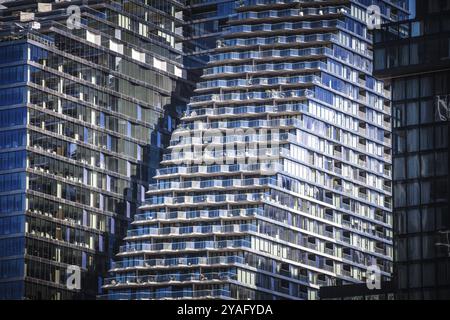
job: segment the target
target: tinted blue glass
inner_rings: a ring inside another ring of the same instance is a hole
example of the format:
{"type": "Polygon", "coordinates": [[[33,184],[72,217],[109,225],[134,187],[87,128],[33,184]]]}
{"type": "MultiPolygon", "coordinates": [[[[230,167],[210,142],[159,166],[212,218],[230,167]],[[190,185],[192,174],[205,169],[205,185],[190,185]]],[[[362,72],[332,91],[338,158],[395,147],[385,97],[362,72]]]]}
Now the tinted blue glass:
{"type": "Polygon", "coordinates": [[[0,63],[7,63],[17,61],[22,61],[26,60],[26,47],[25,43],[20,45],[14,45],[0,46],[0,63]]]}
{"type": "Polygon", "coordinates": [[[0,257],[13,256],[21,255],[24,254],[24,242],[25,242],[23,237],[19,237],[21,238],[9,238],[1,240],[0,241],[0,257]]]}
{"type": "Polygon", "coordinates": [[[12,130],[10,131],[0,132],[0,148],[16,148],[21,146],[25,146],[26,142],[26,131],[24,130],[12,130]]]}
{"type": "Polygon", "coordinates": [[[24,168],[26,163],[26,152],[24,151],[18,151],[16,152],[10,152],[0,153],[0,171],[3,170],[9,170],[13,169],[24,168]]]}
{"type": "MultiPolygon", "coordinates": [[[[22,233],[24,232],[24,228],[25,220],[24,215],[19,215],[21,216],[12,216],[4,217],[0,218],[0,235],[8,235],[22,233]]],[[[0,246],[0,255],[1,255],[3,251],[1,245],[0,246]]]]}
{"type": "Polygon", "coordinates": [[[25,184],[25,174],[26,173],[22,172],[20,173],[16,173],[6,174],[0,175],[0,192],[7,192],[11,191],[20,190],[24,188],[25,184]]]}
{"type": "Polygon", "coordinates": [[[43,59],[47,59],[48,57],[48,52],[45,50],[39,47],[31,46],[31,53],[30,60],[32,61],[39,62],[43,59]]]}
{"type": "Polygon", "coordinates": [[[318,87],[316,87],[315,90],[315,94],[316,98],[327,103],[331,105],[333,104],[333,94],[330,92],[322,88],[318,87]]]}
{"type": "Polygon", "coordinates": [[[26,78],[26,73],[27,67],[22,65],[21,66],[17,66],[0,68],[0,85],[13,84],[13,83],[24,82],[26,78]]]}
{"type": "Polygon", "coordinates": [[[220,3],[217,5],[218,15],[220,16],[224,16],[233,14],[235,12],[234,9],[235,8],[237,4],[236,1],[227,1],[229,2],[220,3]]]}
{"type": "Polygon", "coordinates": [[[14,108],[16,109],[12,109],[4,110],[0,111],[0,127],[3,128],[11,126],[25,125],[27,117],[26,108],[14,108]]]}
{"type": "Polygon", "coordinates": [[[24,205],[24,195],[22,194],[16,194],[14,195],[8,195],[0,196],[0,214],[2,213],[6,213],[19,212],[23,211],[24,205]]]}
{"type": "Polygon", "coordinates": [[[20,104],[25,103],[26,99],[26,88],[24,87],[17,87],[19,88],[14,88],[0,89],[0,106],[11,105],[20,104]]]}
{"type": "Polygon", "coordinates": [[[10,282],[0,283],[0,300],[3,299],[21,299],[23,296],[24,286],[24,282],[22,281],[12,281],[14,282],[10,282]]]}
{"type": "Polygon", "coordinates": [[[10,260],[0,261],[0,279],[10,278],[23,276],[24,272],[24,263],[23,259],[14,259],[10,260]]]}

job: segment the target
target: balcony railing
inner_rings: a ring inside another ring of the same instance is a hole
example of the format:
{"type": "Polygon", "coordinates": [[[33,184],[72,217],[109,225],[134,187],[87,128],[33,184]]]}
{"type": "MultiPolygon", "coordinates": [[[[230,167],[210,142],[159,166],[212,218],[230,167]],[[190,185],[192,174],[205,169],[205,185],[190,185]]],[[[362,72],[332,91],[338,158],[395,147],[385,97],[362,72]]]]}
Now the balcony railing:
{"type": "Polygon", "coordinates": [[[218,273],[189,273],[185,274],[175,273],[171,274],[149,275],[136,276],[132,275],[122,275],[118,274],[117,276],[105,279],[105,284],[108,286],[131,285],[140,285],[160,283],[186,282],[211,281],[215,280],[218,281],[226,281],[232,279],[236,279],[237,277],[236,273],[224,272],[218,273]]]}
{"type": "Polygon", "coordinates": [[[223,225],[225,226],[217,225],[196,226],[180,227],[163,227],[165,228],[149,227],[127,230],[127,237],[155,236],[172,236],[183,235],[206,234],[222,234],[235,233],[258,232],[258,226],[251,224],[234,224],[232,225],[223,225]]]}
{"type": "Polygon", "coordinates": [[[142,243],[128,244],[120,247],[120,253],[134,253],[144,251],[173,251],[196,250],[204,250],[208,249],[212,250],[216,249],[233,248],[239,248],[250,247],[251,243],[246,240],[225,240],[221,241],[197,241],[169,242],[152,244],[146,243],[142,243]]]}
{"type": "Polygon", "coordinates": [[[226,265],[239,263],[240,264],[244,263],[244,258],[239,256],[220,256],[216,257],[209,257],[211,258],[203,257],[179,258],[156,259],[138,260],[128,260],[120,261],[113,263],[112,268],[113,269],[135,268],[138,267],[144,268],[159,267],[188,267],[193,266],[197,267],[200,265],[226,265]]]}
{"type": "Polygon", "coordinates": [[[97,297],[101,300],[142,300],[165,299],[209,299],[207,298],[224,299],[231,298],[231,292],[227,290],[219,289],[213,289],[209,290],[194,290],[196,291],[189,290],[175,291],[169,290],[153,292],[141,292],[119,293],[112,293],[103,295],[97,297]]]}

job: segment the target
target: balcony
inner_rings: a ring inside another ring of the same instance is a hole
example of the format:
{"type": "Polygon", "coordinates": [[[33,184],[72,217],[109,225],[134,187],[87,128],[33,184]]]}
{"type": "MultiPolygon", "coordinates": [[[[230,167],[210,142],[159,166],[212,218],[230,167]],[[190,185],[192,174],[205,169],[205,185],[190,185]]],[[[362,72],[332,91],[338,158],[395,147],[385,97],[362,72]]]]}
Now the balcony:
{"type": "Polygon", "coordinates": [[[204,235],[221,234],[238,234],[252,232],[258,232],[258,226],[253,224],[234,224],[232,225],[213,225],[199,226],[177,227],[163,227],[165,228],[151,227],[140,228],[128,230],[126,239],[140,237],[146,238],[151,237],[177,237],[181,236],[188,237],[204,235]]]}
{"type": "Polygon", "coordinates": [[[207,219],[230,218],[240,217],[238,218],[251,217],[258,215],[262,215],[263,210],[259,208],[249,208],[247,209],[219,210],[209,210],[187,211],[179,211],[166,213],[164,212],[148,212],[141,214],[135,215],[135,220],[132,224],[144,223],[142,222],[153,221],[165,220],[167,221],[171,220],[175,221],[177,220],[202,219],[200,220],[207,219]]]}
{"type": "Polygon", "coordinates": [[[245,240],[224,240],[222,241],[193,241],[171,242],[167,242],[154,244],[144,243],[129,244],[121,246],[119,249],[119,254],[131,254],[142,253],[142,252],[158,254],[162,252],[171,251],[191,251],[214,250],[228,249],[243,248],[248,248],[252,245],[249,241],[245,240]]]}
{"type": "Polygon", "coordinates": [[[168,291],[146,292],[115,293],[112,293],[97,297],[101,300],[148,300],[171,299],[231,299],[231,292],[227,290],[219,289],[213,289],[211,290],[197,290],[193,291],[189,290],[178,291],[166,290],[168,291]]]}

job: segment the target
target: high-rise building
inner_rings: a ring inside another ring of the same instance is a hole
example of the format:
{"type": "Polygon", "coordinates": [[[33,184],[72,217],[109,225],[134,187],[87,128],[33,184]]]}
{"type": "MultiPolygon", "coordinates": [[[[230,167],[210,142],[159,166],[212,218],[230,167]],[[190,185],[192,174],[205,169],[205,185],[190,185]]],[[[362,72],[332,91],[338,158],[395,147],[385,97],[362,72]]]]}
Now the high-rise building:
{"type": "Polygon", "coordinates": [[[394,278],[398,290],[396,299],[450,299],[450,254],[449,167],[450,73],[450,1],[424,1],[418,0],[416,8],[416,18],[405,22],[388,24],[375,33],[375,48],[374,67],[376,76],[390,84],[392,88],[393,141],[393,166],[394,266],[394,278]]]}
{"type": "Polygon", "coordinates": [[[115,1],[104,0],[62,1],[36,0],[3,1],[0,13],[0,299],[49,299],[94,298],[100,293],[102,280],[136,210],[141,204],[149,184],[161,159],[163,147],[168,145],[171,130],[175,128],[178,110],[188,101],[183,97],[193,87],[186,80],[182,51],[183,4],[177,0],[115,1]],[[77,280],[77,267],[81,268],[81,284],[77,280]]]}
{"type": "Polygon", "coordinates": [[[137,214],[111,271],[113,276],[105,280],[106,299],[211,298],[262,299],[317,299],[319,286],[364,282],[368,266],[381,274],[382,280],[388,280],[392,271],[391,116],[387,91],[382,83],[372,77],[372,36],[367,24],[369,5],[376,4],[382,21],[407,18],[407,1],[361,1],[243,0],[236,3],[235,14],[231,15],[222,41],[218,41],[181,124],[175,132],[155,178],[158,182],[150,188],[146,202],[137,214]]]}

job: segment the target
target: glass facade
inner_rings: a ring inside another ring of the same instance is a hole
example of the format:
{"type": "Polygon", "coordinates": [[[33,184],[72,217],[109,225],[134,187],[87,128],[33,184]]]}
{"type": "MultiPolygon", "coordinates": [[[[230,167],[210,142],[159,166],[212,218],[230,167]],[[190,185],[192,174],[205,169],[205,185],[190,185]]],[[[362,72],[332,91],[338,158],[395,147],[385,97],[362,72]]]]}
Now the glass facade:
{"type": "Polygon", "coordinates": [[[146,201],[135,218],[111,270],[111,277],[105,280],[103,299],[161,299],[196,298],[273,299],[318,299],[319,286],[365,282],[367,266],[378,266],[383,280],[389,280],[392,271],[391,116],[387,91],[383,83],[372,77],[372,35],[366,27],[367,5],[379,4],[383,20],[402,19],[408,15],[406,1],[344,1],[244,0],[239,2],[229,20],[222,40],[218,41],[181,123],[175,131],[155,177],[157,182],[150,187],[146,201]]]}
{"type": "Polygon", "coordinates": [[[91,299],[101,293],[102,278],[111,267],[111,261],[137,208],[142,204],[146,190],[159,165],[163,149],[169,143],[170,133],[175,127],[192,86],[188,81],[183,64],[182,33],[182,2],[161,0],[131,1],[81,1],[40,3],[36,1],[28,1],[25,9],[22,2],[11,2],[4,4],[7,8],[0,11],[0,199],[0,299],[91,299]],[[68,268],[73,265],[81,267],[81,288],[68,289],[68,268]],[[67,10],[69,5],[79,6],[81,14],[79,27],[69,28],[67,10]]]}
{"type": "Polygon", "coordinates": [[[188,78],[194,82],[198,82],[203,70],[204,66],[208,62],[213,51],[217,45],[217,41],[221,36],[226,25],[227,20],[233,12],[237,2],[234,0],[215,0],[211,1],[199,0],[185,0],[184,21],[185,21],[184,34],[185,40],[183,49],[186,54],[184,65],[189,69],[188,78]]]}
{"type": "Polygon", "coordinates": [[[417,18],[402,23],[385,25],[376,35],[375,60],[376,75],[390,82],[392,89],[393,138],[394,221],[395,265],[395,278],[398,289],[397,299],[450,299],[450,245],[448,236],[450,231],[449,196],[449,112],[450,76],[448,54],[450,31],[448,24],[450,17],[450,1],[417,1],[417,18]]]}

